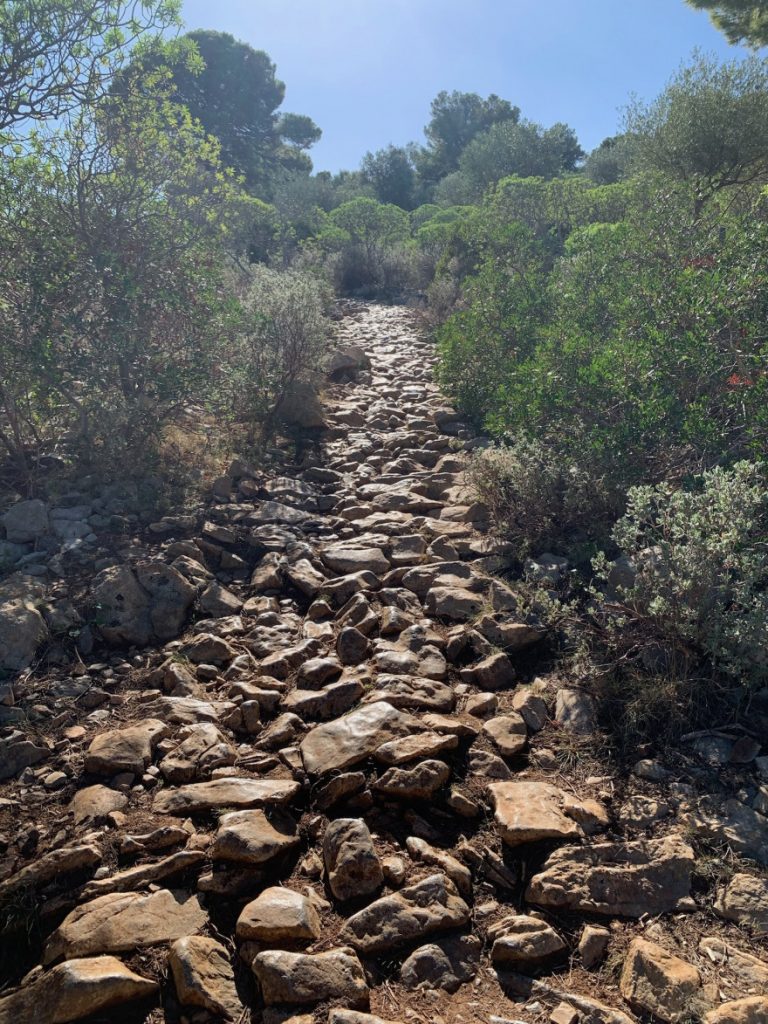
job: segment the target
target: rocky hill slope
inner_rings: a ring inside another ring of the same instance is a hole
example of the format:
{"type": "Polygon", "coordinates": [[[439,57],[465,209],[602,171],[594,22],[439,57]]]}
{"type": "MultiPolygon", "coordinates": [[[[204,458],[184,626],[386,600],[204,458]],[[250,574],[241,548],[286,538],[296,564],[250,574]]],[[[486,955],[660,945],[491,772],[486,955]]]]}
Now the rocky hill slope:
{"type": "MultiPolygon", "coordinates": [[[[606,757],[593,698],[546,671],[544,629],[523,614],[514,586],[498,576],[504,548],[487,537],[485,511],[468,493],[463,476],[468,451],[479,444],[432,383],[433,352],[405,310],[362,306],[339,324],[340,355],[326,396],[333,438],[309,468],[269,480],[236,463],[199,517],[169,517],[149,530],[154,543],[129,544],[93,578],[80,578],[85,603],[58,594],[59,634],[74,623],[81,644],[74,664],[65,652],[6,684],[0,710],[2,982],[0,1024],[164,1021],[377,1022],[611,1024],[650,1019],[731,1024],[768,1022],[768,749],[744,730],[693,736],[682,751],[652,752],[623,772],[606,757]]],[[[26,575],[5,582],[0,617],[6,665],[21,664],[52,625],[26,575]]],[[[12,509],[7,545],[51,526],[50,512],[12,509]]],[[[120,514],[91,508],[57,520],[60,539],[88,540],[89,517],[120,514]]]]}

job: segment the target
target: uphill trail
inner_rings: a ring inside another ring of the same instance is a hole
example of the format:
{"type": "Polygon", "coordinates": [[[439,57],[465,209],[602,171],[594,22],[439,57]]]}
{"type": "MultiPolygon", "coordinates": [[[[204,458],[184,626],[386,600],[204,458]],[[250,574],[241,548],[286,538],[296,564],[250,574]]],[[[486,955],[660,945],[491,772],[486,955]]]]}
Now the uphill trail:
{"type": "Polygon", "coordinates": [[[350,305],[339,323],[325,400],[329,432],[322,458],[270,478],[236,462],[198,517],[167,517],[154,545],[97,576],[93,594],[104,644],[88,662],[29,680],[28,705],[46,710],[45,723],[13,741],[28,748],[0,796],[2,959],[0,1023],[253,1021],[333,1024],[626,1023],[647,1018],[747,1024],[768,1019],[768,965],[744,939],[750,929],[767,931],[768,882],[758,873],[737,872],[704,884],[690,840],[702,823],[693,786],[674,780],[662,764],[646,759],[622,777],[604,760],[593,697],[549,670],[546,629],[525,611],[514,582],[502,577],[507,549],[489,534],[486,511],[472,496],[465,472],[472,451],[484,444],[448,405],[433,380],[434,349],[406,308],[350,305]]]}

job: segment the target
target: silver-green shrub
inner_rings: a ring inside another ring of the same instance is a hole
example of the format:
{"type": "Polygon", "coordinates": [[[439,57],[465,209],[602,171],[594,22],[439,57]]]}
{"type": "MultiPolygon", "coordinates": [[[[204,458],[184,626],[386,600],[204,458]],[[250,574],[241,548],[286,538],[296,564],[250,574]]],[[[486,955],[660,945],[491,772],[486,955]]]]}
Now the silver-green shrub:
{"type": "Polygon", "coordinates": [[[566,553],[571,545],[599,535],[601,524],[610,524],[616,513],[611,497],[598,473],[557,452],[542,442],[520,437],[511,444],[484,449],[474,457],[470,469],[470,479],[479,499],[488,507],[495,532],[517,546],[520,558],[552,548],[559,553],[566,553]]]}
{"type": "MultiPolygon", "coordinates": [[[[652,650],[666,658],[666,669],[731,677],[744,686],[760,686],[768,682],[768,469],[764,463],[739,462],[731,469],[716,468],[702,474],[692,489],[681,489],[667,483],[630,489],[626,513],[616,524],[611,536],[632,567],[624,586],[615,587],[606,607],[612,618],[609,645],[622,660],[647,657],[652,650]]],[[[607,579],[610,567],[603,557],[595,563],[598,573],[607,579]]]]}

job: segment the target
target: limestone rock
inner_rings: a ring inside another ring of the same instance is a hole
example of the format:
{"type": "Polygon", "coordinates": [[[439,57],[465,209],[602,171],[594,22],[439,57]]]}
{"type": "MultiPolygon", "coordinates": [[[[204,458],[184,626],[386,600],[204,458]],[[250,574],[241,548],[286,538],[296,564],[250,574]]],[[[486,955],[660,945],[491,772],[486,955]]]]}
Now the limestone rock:
{"type": "Polygon", "coordinates": [[[730,1001],[706,1013],[703,1019],[704,1024],[764,1024],[768,1017],[768,996],[752,996],[730,1001]]]}
{"type": "Polygon", "coordinates": [[[488,656],[476,664],[461,670],[461,676],[464,681],[482,690],[493,691],[514,687],[516,675],[512,664],[507,655],[502,652],[497,652],[488,656]]]}
{"type": "Polygon", "coordinates": [[[243,601],[229,590],[216,581],[213,581],[200,596],[200,609],[208,616],[215,618],[238,614],[243,606],[243,601]]]}
{"type": "Polygon", "coordinates": [[[406,841],[406,847],[409,854],[413,859],[435,867],[446,874],[454,884],[462,896],[469,897],[472,891],[472,875],[469,869],[451,854],[444,850],[434,847],[418,836],[409,836],[406,841]]]}
{"type": "Polygon", "coordinates": [[[147,895],[132,893],[118,893],[101,896],[78,907],[70,913],[48,939],[43,952],[43,963],[48,964],[62,957],[68,958],[132,950],[164,943],[199,931],[207,921],[207,915],[201,906],[197,897],[162,889],[147,895]]]}
{"type": "Polygon", "coordinates": [[[544,728],[549,719],[548,709],[544,700],[527,687],[517,689],[513,696],[511,706],[513,710],[521,715],[527,727],[530,732],[537,732],[544,728]]]}
{"type": "Polygon", "coordinates": [[[691,825],[696,829],[697,837],[721,845],[728,845],[736,852],[753,859],[764,865],[768,865],[768,830],[766,826],[766,817],[735,799],[727,799],[719,811],[707,806],[703,806],[691,815],[691,825]]]}
{"type": "Polygon", "coordinates": [[[366,784],[366,775],[362,772],[347,772],[330,778],[314,791],[314,803],[318,810],[326,810],[350,796],[363,790],[366,784]]]}
{"type": "MultiPolygon", "coordinates": [[[[20,574],[14,574],[0,583],[0,676],[21,671],[30,665],[39,645],[48,636],[48,630],[38,606],[42,601],[44,592],[42,587],[31,579],[20,574]]],[[[0,779],[8,777],[0,766],[0,779]]]]}
{"type": "Polygon", "coordinates": [[[306,597],[313,598],[323,589],[327,578],[307,559],[300,559],[294,563],[285,566],[283,570],[290,583],[306,597]]]}
{"type": "Polygon", "coordinates": [[[482,595],[460,587],[446,587],[441,586],[433,588],[426,593],[425,607],[428,614],[451,621],[466,621],[472,618],[482,610],[484,602],[482,595]]]}
{"type": "Polygon", "coordinates": [[[152,996],[158,989],[158,982],[137,975],[112,955],[69,960],[55,966],[47,973],[37,976],[17,991],[0,999],[0,1024],[21,1024],[33,1021],[37,1024],[67,1024],[133,1000],[152,996]]]}
{"type": "Polygon", "coordinates": [[[41,499],[31,499],[15,503],[0,519],[4,527],[7,541],[16,544],[24,544],[36,541],[50,530],[48,507],[41,499]]]}
{"type": "Polygon", "coordinates": [[[595,966],[605,958],[610,940],[610,931],[604,927],[587,924],[583,928],[578,947],[582,965],[588,969],[595,966]]]}
{"type": "Polygon", "coordinates": [[[417,948],[404,962],[401,968],[401,981],[407,989],[443,989],[449,992],[454,992],[464,983],[471,981],[478,971],[481,948],[480,940],[476,936],[468,935],[429,944],[417,948]]]}
{"type": "Polygon", "coordinates": [[[430,759],[436,756],[457,749],[459,740],[457,735],[442,735],[436,732],[421,732],[413,735],[390,741],[381,745],[374,753],[375,760],[385,765],[397,766],[418,760],[430,759]]]}
{"type": "Polygon", "coordinates": [[[381,863],[375,851],[369,829],[361,819],[341,818],[329,823],[323,838],[323,854],[328,883],[335,897],[343,901],[370,894],[378,890],[383,883],[381,863]]]}
{"type": "Polygon", "coordinates": [[[142,863],[108,876],[90,881],[82,888],[81,895],[83,899],[88,899],[108,893],[142,890],[174,876],[200,868],[206,857],[206,853],[199,849],[182,850],[156,861],[142,863]]]}
{"type": "Polygon", "coordinates": [[[434,874],[397,893],[380,898],[348,919],[341,933],[343,938],[366,956],[398,948],[438,932],[463,926],[469,920],[469,907],[459,896],[453,883],[443,874],[434,874]]]}
{"type": "Polygon", "coordinates": [[[152,640],[167,641],[178,635],[196,594],[196,589],[181,573],[162,562],[143,562],[132,569],[126,565],[109,568],[102,572],[90,597],[91,604],[98,610],[99,630],[109,644],[146,645],[152,640]]]}
{"type": "Polygon", "coordinates": [[[638,917],[673,911],[681,901],[688,898],[694,859],[693,850],[675,834],[662,839],[621,843],[605,843],[582,847],[570,846],[555,851],[545,862],[541,871],[532,878],[525,897],[529,903],[556,908],[614,916],[638,917]]]}
{"type": "Polygon", "coordinates": [[[308,721],[335,719],[356,705],[364,692],[363,682],[359,678],[339,679],[320,689],[310,690],[295,689],[280,703],[284,710],[289,711],[308,721]]]}
{"type": "Polygon", "coordinates": [[[320,918],[314,905],[306,896],[282,886],[274,886],[266,889],[254,900],[248,903],[241,912],[236,924],[236,933],[239,940],[255,940],[270,945],[278,945],[282,942],[311,941],[319,937],[321,932],[320,918]]]}
{"type": "Polygon", "coordinates": [[[85,768],[87,772],[103,775],[113,775],[123,771],[140,775],[151,762],[153,751],[161,739],[168,735],[170,731],[165,723],[157,719],[147,719],[134,725],[100,734],[93,739],[85,756],[85,768]]]}
{"type": "Polygon", "coordinates": [[[402,709],[447,712],[451,711],[455,704],[455,693],[450,685],[424,678],[405,676],[381,675],[377,679],[375,698],[402,709]]]}
{"type": "Polygon", "coordinates": [[[388,560],[379,548],[371,547],[354,547],[343,544],[327,546],[321,552],[322,561],[333,571],[340,575],[352,574],[362,571],[368,571],[378,574],[384,574],[389,570],[390,565],[388,560]]]}
{"type": "Polygon", "coordinates": [[[582,836],[582,829],[566,810],[567,797],[560,789],[548,783],[525,781],[511,781],[491,784],[488,789],[495,811],[495,817],[502,840],[511,847],[527,843],[549,840],[564,841],[582,836]]]}
{"type": "Polygon", "coordinates": [[[351,949],[339,948],[316,954],[306,954],[275,950],[263,951],[254,958],[252,968],[261,988],[264,1001],[268,1006],[276,1004],[313,1004],[327,1000],[340,1001],[351,1007],[367,1007],[369,992],[363,968],[356,954],[351,949]]]}
{"type": "Polygon", "coordinates": [[[205,782],[192,784],[159,792],[155,798],[152,809],[156,812],[178,815],[200,814],[222,808],[258,808],[287,805],[298,793],[301,786],[296,782],[285,780],[226,777],[205,782]]]}
{"type": "Polygon", "coordinates": [[[37,763],[46,758],[49,752],[47,748],[25,737],[23,733],[14,729],[10,734],[0,737],[0,780],[11,778],[21,772],[24,768],[37,763]]]}
{"type": "Polygon", "coordinates": [[[630,944],[625,960],[620,982],[621,995],[634,1007],[652,1014],[659,1019],[669,1023],[688,1019],[702,1002],[701,979],[697,970],[686,962],[655,943],[637,937],[630,944]]]}
{"type": "Polygon", "coordinates": [[[387,741],[418,731],[418,724],[412,718],[385,702],[380,701],[363,706],[335,721],[317,726],[306,735],[300,747],[305,768],[312,776],[346,768],[364,760],[387,741]]]}
{"type": "Polygon", "coordinates": [[[357,1011],[338,1008],[333,1008],[329,1011],[328,1020],[328,1024],[402,1024],[401,1021],[386,1020],[375,1015],[357,1011]]]}
{"type": "Polygon", "coordinates": [[[207,664],[220,665],[228,663],[234,659],[237,652],[225,639],[209,633],[200,633],[182,647],[181,652],[192,662],[196,664],[207,664]]]}
{"type": "Polygon", "coordinates": [[[425,760],[412,767],[404,768],[391,767],[374,784],[373,788],[382,795],[407,800],[429,800],[449,781],[451,773],[450,768],[444,762],[436,760],[425,760]]]}
{"type": "Polygon", "coordinates": [[[268,819],[263,810],[257,809],[231,812],[222,816],[211,851],[211,859],[258,865],[265,864],[298,845],[299,839],[294,821],[286,816],[272,815],[272,820],[268,819]]]}
{"type": "Polygon", "coordinates": [[[225,947],[213,939],[202,936],[186,936],[175,941],[170,948],[169,964],[173,975],[177,996],[182,1006],[200,1007],[226,1020],[238,1020],[244,1011],[235,986],[234,972],[225,947]]]}
{"type": "Polygon", "coordinates": [[[768,934],[768,881],[765,877],[749,875],[739,873],[733,876],[727,884],[718,894],[714,907],[717,914],[725,919],[746,926],[757,935],[768,934]]]}
{"type": "Polygon", "coordinates": [[[236,751],[213,723],[201,723],[184,728],[181,737],[181,742],[163,758],[159,766],[161,772],[166,781],[175,784],[184,784],[209,775],[213,769],[234,764],[236,759],[236,751]]]}
{"type": "Polygon", "coordinates": [[[99,823],[106,819],[107,815],[114,811],[120,811],[127,805],[128,799],[124,794],[100,784],[96,784],[78,791],[72,800],[71,807],[76,825],[88,821],[99,823]]]}
{"type": "Polygon", "coordinates": [[[543,637],[545,633],[541,626],[533,625],[524,622],[510,621],[509,612],[483,615],[476,624],[477,631],[488,641],[495,646],[505,651],[515,652],[529,648],[543,637]]]}
{"type": "Polygon", "coordinates": [[[742,950],[716,936],[702,938],[699,944],[699,952],[707,957],[711,961],[719,965],[735,979],[739,987],[748,992],[760,991],[762,993],[768,993],[768,962],[742,950]]]}
{"type": "Polygon", "coordinates": [[[339,660],[344,665],[356,665],[365,660],[369,652],[370,645],[365,635],[353,626],[346,626],[340,631],[336,644],[336,649],[339,660]]]}
{"type": "Polygon", "coordinates": [[[595,732],[597,728],[596,709],[594,698],[582,690],[563,688],[557,691],[556,700],[555,719],[563,728],[580,735],[589,735],[595,732]]]}
{"type": "Polygon", "coordinates": [[[320,689],[330,680],[339,676],[342,671],[342,665],[337,659],[330,657],[320,657],[307,660],[299,668],[297,674],[297,683],[301,686],[311,689],[320,689]]]}
{"type": "Polygon", "coordinates": [[[369,369],[371,365],[370,359],[363,349],[355,345],[347,344],[335,349],[327,355],[325,367],[327,375],[336,378],[363,369],[369,369]]]}
{"type": "Polygon", "coordinates": [[[546,922],[536,917],[520,914],[504,918],[489,931],[489,936],[493,941],[491,956],[494,965],[502,966],[512,965],[523,969],[561,957],[567,949],[567,945],[558,933],[546,922]]]}
{"type": "Polygon", "coordinates": [[[68,846],[53,850],[37,858],[7,878],[0,882],[0,904],[4,903],[20,890],[34,891],[53,879],[91,867],[101,862],[102,854],[98,847],[91,843],[68,846]]]}
{"type": "Polygon", "coordinates": [[[520,714],[513,712],[509,714],[495,717],[485,723],[482,730],[492,741],[502,755],[509,758],[523,753],[527,747],[527,729],[525,721],[520,714]]]}

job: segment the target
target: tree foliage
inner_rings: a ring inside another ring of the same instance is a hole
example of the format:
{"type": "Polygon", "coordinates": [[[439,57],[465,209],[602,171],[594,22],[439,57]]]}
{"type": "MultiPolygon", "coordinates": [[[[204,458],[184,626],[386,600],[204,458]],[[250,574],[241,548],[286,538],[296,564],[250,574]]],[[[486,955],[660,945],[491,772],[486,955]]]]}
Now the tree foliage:
{"type": "Polygon", "coordinates": [[[363,181],[371,185],[378,200],[383,203],[396,205],[406,210],[412,209],[416,202],[417,176],[411,152],[408,148],[391,145],[374,153],[370,152],[364,157],[361,166],[361,176],[363,181]]]}
{"type": "Polygon", "coordinates": [[[516,122],[520,115],[520,109],[494,94],[484,99],[475,93],[441,91],[432,102],[430,120],[425,128],[427,147],[420,153],[418,161],[420,173],[425,180],[434,183],[457,169],[462,152],[478,134],[501,122],[516,122]]]}
{"type": "Polygon", "coordinates": [[[179,0],[63,0],[53,3],[42,0],[3,0],[0,10],[0,132],[27,123],[59,118],[83,103],[95,100],[106,87],[129,49],[145,34],[178,23],[179,0]]]}
{"type": "Polygon", "coordinates": [[[756,48],[768,45],[768,4],[763,0],[686,0],[690,5],[698,9],[707,11],[716,27],[721,30],[732,44],[743,43],[756,48]]]}
{"type": "Polygon", "coordinates": [[[636,139],[635,151],[638,164],[692,183],[700,205],[720,189],[768,180],[768,61],[757,57],[720,64],[713,58],[698,55],[692,63],[681,68],[658,99],[647,105],[636,103],[627,110],[626,128],[636,139]]]}
{"type": "Polygon", "coordinates": [[[613,184],[622,180],[630,175],[632,171],[636,140],[626,133],[604,139],[586,158],[583,168],[585,174],[597,184],[613,184]]]}
{"type": "Polygon", "coordinates": [[[5,186],[0,223],[3,259],[0,299],[0,441],[14,458],[23,459],[29,444],[47,439],[49,430],[74,429],[82,451],[114,459],[117,445],[139,451],[189,396],[210,387],[216,340],[227,307],[221,291],[224,253],[255,202],[241,195],[232,178],[221,167],[217,146],[179,105],[134,94],[117,102],[113,97],[105,110],[86,106],[55,134],[33,138],[29,149],[5,157],[5,186]]]}
{"type": "Polygon", "coordinates": [[[272,183],[282,170],[310,172],[312,163],[304,151],[320,138],[321,132],[308,116],[277,112],[285,96],[285,84],[276,77],[276,67],[267,54],[237,40],[229,33],[202,30],[189,33],[183,38],[193,45],[200,58],[199,63],[176,59],[169,61],[167,46],[157,46],[139,55],[127,77],[139,81],[162,66],[169,66],[176,101],[184,105],[209,133],[220,142],[222,162],[243,177],[247,188],[265,198],[270,196],[272,183]]]}
{"type": "Polygon", "coordinates": [[[459,169],[479,193],[489,184],[509,176],[550,178],[573,170],[584,155],[573,130],[564,124],[556,124],[547,130],[529,121],[515,122],[503,122],[476,136],[463,152],[459,161],[459,169]]]}

